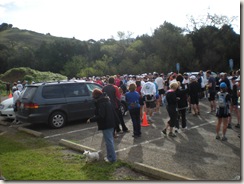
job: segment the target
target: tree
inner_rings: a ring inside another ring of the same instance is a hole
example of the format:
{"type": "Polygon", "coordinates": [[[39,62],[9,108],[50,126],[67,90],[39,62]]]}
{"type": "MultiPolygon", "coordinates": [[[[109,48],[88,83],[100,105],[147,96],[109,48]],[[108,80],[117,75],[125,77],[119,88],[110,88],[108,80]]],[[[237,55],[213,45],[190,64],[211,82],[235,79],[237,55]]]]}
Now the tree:
{"type": "Polygon", "coordinates": [[[172,24],[165,21],[164,24],[154,31],[154,33],[152,37],[152,44],[154,48],[155,52],[155,54],[159,56],[160,60],[163,64],[167,66],[166,70],[168,70],[164,72],[171,71],[176,71],[176,63],[180,63],[183,68],[184,69],[185,69],[189,68],[189,64],[192,64],[194,61],[193,57],[194,49],[190,39],[187,39],[183,33],[184,30],[180,28],[175,26],[172,24]]]}
{"type": "Polygon", "coordinates": [[[214,14],[206,13],[208,14],[204,15],[197,17],[197,18],[192,16],[188,16],[189,24],[186,25],[185,31],[186,31],[189,33],[196,31],[204,27],[210,26],[218,28],[220,28],[225,25],[231,26],[233,22],[237,19],[237,16],[227,17],[228,16],[214,14]]]}
{"type": "Polygon", "coordinates": [[[79,73],[81,69],[88,67],[87,59],[82,56],[73,56],[71,60],[66,63],[63,68],[63,71],[61,71],[61,75],[62,74],[68,77],[69,78],[75,77],[78,76],[78,72],[79,73]]]}
{"type": "Polygon", "coordinates": [[[0,61],[1,65],[0,69],[0,73],[3,73],[9,69],[11,69],[7,66],[9,65],[8,63],[8,59],[12,54],[12,49],[8,48],[6,45],[2,44],[0,44],[0,61]]]}
{"type": "Polygon", "coordinates": [[[0,32],[8,29],[12,28],[13,25],[12,24],[2,23],[0,26],[0,32]]]}
{"type": "Polygon", "coordinates": [[[193,43],[194,47],[196,51],[195,57],[200,63],[201,69],[204,70],[210,69],[214,71],[228,71],[228,60],[231,58],[235,60],[236,66],[234,67],[240,67],[240,36],[237,35],[230,26],[225,25],[220,29],[213,26],[202,27],[201,29],[195,31],[188,35],[191,39],[193,43]]]}

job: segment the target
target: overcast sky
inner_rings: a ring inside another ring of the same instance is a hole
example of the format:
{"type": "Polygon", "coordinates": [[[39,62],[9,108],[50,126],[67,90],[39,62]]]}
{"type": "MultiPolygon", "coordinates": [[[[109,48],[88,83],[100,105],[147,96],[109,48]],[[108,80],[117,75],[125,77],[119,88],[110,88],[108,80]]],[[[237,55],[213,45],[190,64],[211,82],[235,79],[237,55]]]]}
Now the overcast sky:
{"type": "Polygon", "coordinates": [[[196,18],[208,14],[206,13],[228,16],[228,17],[237,16],[238,18],[233,24],[234,32],[240,33],[240,0],[205,0],[201,1],[197,0],[0,0],[0,23],[5,22],[21,29],[31,30],[40,33],[50,33],[50,35],[70,38],[74,37],[80,40],[84,40],[95,39],[93,40],[107,39],[112,37],[117,38],[117,31],[126,32],[133,32],[132,38],[143,34],[151,35],[153,31],[166,21],[171,23],[176,26],[183,28],[189,23],[187,16],[192,15],[196,18]]]}

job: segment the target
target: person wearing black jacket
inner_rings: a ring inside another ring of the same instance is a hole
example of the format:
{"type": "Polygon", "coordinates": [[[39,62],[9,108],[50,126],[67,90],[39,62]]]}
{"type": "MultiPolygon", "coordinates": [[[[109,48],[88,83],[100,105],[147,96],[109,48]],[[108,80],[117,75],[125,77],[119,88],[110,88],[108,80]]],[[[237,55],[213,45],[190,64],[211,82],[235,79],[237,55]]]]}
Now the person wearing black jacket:
{"type": "MultiPolygon", "coordinates": [[[[179,119],[181,118],[182,127],[183,129],[187,128],[186,123],[186,111],[188,107],[188,95],[187,97],[188,91],[188,87],[187,89],[183,89],[181,84],[179,80],[178,83],[178,87],[176,91],[175,90],[176,94],[177,99],[178,98],[177,102],[178,116],[178,120],[175,126],[178,130],[179,128],[179,119]]],[[[179,131],[177,130],[176,130],[177,132],[179,131]]]]}
{"type": "Polygon", "coordinates": [[[199,94],[200,91],[201,93],[201,87],[197,81],[197,80],[196,76],[192,75],[191,77],[190,75],[190,83],[188,87],[190,99],[191,109],[193,109],[194,113],[193,115],[198,116],[196,115],[200,115],[199,98],[198,94],[199,94]]]}
{"type": "Polygon", "coordinates": [[[114,141],[113,134],[115,126],[115,113],[109,98],[105,93],[98,89],[94,89],[92,94],[95,101],[95,115],[91,118],[87,120],[87,123],[93,122],[97,122],[98,128],[98,130],[102,130],[104,140],[105,140],[106,145],[107,157],[104,158],[106,162],[110,162],[112,163],[116,161],[116,155],[114,145],[114,141]]]}
{"type": "Polygon", "coordinates": [[[162,132],[163,133],[166,135],[167,134],[167,130],[169,127],[170,131],[168,135],[171,137],[176,137],[176,136],[173,132],[173,128],[177,123],[177,110],[176,112],[177,104],[177,99],[175,91],[176,91],[178,87],[178,83],[176,82],[172,82],[169,87],[171,88],[166,92],[166,99],[167,103],[166,108],[168,112],[170,119],[167,123],[166,127],[165,128],[162,132]]]}
{"type": "Polygon", "coordinates": [[[114,137],[115,137],[119,136],[115,133],[123,133],[130,132],[125,124],[121,110],[121,101],[120,103],[121,97],[121,93],[119,92],[119,88],[115,85],[115,81],[114,77],[110,77],[108,81],[108,84],[103,87],[102,91],[106,93],[110,99],[111,103],[112,103],[112,107],[113,107],[116,113],[115,120],[116,124],[114,133],[114,137]],[[120,126],[121,124],[123,132],[121,130],[120,126]]]}

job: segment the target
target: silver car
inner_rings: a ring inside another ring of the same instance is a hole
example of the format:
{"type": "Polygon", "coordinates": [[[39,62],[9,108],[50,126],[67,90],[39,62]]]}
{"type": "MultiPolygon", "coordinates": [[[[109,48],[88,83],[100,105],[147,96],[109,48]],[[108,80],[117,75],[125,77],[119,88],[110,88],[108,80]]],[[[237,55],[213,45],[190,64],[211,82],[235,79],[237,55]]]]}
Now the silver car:
{"type": "Polygon", "coordinates": [[[15,113],[13,107],[13,97],[9,98],[1,102],[0,107],[0,115],[9,119],[15,119],[15,113]]]}

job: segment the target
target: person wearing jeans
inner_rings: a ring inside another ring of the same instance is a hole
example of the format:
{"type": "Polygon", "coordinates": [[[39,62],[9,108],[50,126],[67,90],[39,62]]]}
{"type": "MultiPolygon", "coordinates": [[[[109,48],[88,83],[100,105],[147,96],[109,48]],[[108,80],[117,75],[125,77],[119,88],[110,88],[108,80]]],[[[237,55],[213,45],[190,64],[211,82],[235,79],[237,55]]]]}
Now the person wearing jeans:
{"type": "Polygon", "coordinates": [[[115,162],[116,160],[116,155],[114,145],[114,140],[113,136],[114,128],[108,128],[110,129],[106,129],[102,130],[104,140],[105,140],[106,145],[107,157],[105,157],[106,162],[108,160],[110,162],[115,162]]]}
{"type": "Polygon", "coordinates": [[[87,120],[87,123],[93,122],[97,122],[98,128],[98,130],[102,130],[103,134],[103,137],[105,141],[106,146],[107,156],[103,159],[107,162],[108,162],[112,163],[116,161],[116,156],[114,144],[114,140],[113,136],[115,125],[115,112],[113,107],[108,96],[99,89],[94,89],[92,94],[95,104],[95,111],[94,116],[87,120]]]}

